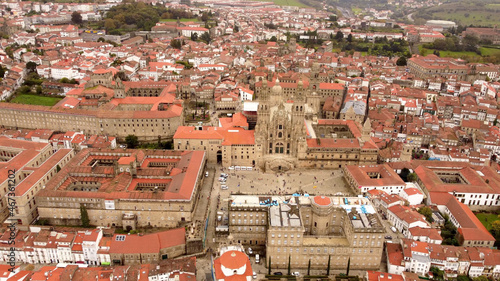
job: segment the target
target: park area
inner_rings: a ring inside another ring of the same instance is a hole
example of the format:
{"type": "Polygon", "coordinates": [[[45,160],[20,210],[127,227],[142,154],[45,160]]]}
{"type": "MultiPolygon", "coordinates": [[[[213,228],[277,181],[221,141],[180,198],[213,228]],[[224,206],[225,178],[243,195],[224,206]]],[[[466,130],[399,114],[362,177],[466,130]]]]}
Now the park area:
{"type": "Polygon", "coordinates": [[[23,104],[34,105],[53,106],[63,99],[60,97],[54,97],[44,96],[29,94],[18,94],[9,102],[14,103],[23,104]]]}
{"type": "Polygon", "coordinates": [[[497,56],[495,55],[500,55],[500,48],[482,47],[478,48],[481,54],[475,53],[477,52],[463,51],[457,52],[451,51],[437,50],[433,49],[425,48],[420,45],[419,48],[420,54],[424,56],[432,54],[436,51],[438,51],[441,57],[447,57],[464,59],[469,61],[480,62],[487,62],[488,57],[497,56]]]}
{"type": "Polygon", "coordinates": [[[497,220],[500,220],[500,219],[499,215],[495,214],[487,213],[476,213],[476,216],[487,229],[489,231],[490,231],[492,227],[492,223],[497,220]]]}

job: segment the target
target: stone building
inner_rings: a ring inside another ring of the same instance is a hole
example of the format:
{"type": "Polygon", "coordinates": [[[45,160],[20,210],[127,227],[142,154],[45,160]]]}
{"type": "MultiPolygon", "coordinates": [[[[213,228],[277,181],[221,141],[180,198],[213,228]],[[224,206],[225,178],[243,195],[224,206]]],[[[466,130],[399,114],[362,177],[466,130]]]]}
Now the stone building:
{"type": "Polygon", "coordinates": [[[416,55],[408,60],[408,67],[411,73],[415,75],[416,77],[424,79],[437,78],[441,77],[446,79],[454,77],[458,80],[471,82],[477,80],[484,80],[487,76],[476,71],[476,66],[471,64],[466,64],[465,62],[451,58],[442,58],[435,55],[420,56],[416,55]]]}
{"type": "Polygon", "coordinates": [[[0,179],[0,193],[1,197],[0,202],[0,220],[3,222],[7,219],[21,227],[27,226],[37,219],[38,215],[37,206],[34,195],[44,188],[45,184],[56,175],[58,170],[68,163],[74,153],[71,149],[64,149],[54,152],[50,144],[33,142],[14,139],[10,139],[6,137],[0,137],[0,160],[3,173],[0,179]],[[8,209],[9,202],[7,198],[11,198],[15,200],[15,207],[10,213],[8,209]]]}
{"type": "Polygon", "coordinates": [[[320,97],[309,89],[305,88],[301,79],[297,83],[297,89],[285,92],[280,82],[277,78],[272,89],[267,87],[268,80],[261,81],[264,85],[258,99],[257,122],[254,130],[244,130],[249,127],[246,119],[240,124],[231,124],[227,126],[202,128],[190,127],[179,127],[174,137],[174,149],[179,150],[190,149],[207,151],[209,163],[221,162],[224,167],[237,166],[253,166],[265,171],[287,171],[297,167],[310,168],[324,168],[337,169],[347,165],[365,165],[376,164],[378,148],[371,139],[371,124],[368,119],[362,128],[356,120],[340,120],[320,119],[320,97]]]}
{"type": "Polygon", "coordinates": [[[310,259],[312,268],[319,269],[325,269],[330,257],[332,269],[345,269],[350,258],[350,269],[374,269],[379,268],[382,255],[385,230],[377,216],[374,209],[366,198],[350,198],[317,196],[313,197],[299,196],[231,196],[229,203],[229,231],[231,236],[240,243],[257,251],[266,250],[266,261],[271,260],[271,268],[286,269],[291,256],[291,268],[307,268],[310,259]]]}
{"type": "Polygon", "coordinates": [[[59,131],[82,131],[86,134],[101,134],[115,136],[119,139],[123,139],[127,136],[132,134],[145,141],[158,141],[158,136],[165,137],[172,137],[177,127],[183,125],[183,101],[175,98],[176,86],[170,82],[122,82],[119,78],[115,79],[111,70],[97,70],[91,76],[91,80],[86,84],[84,89],[78,88],[67,93],[67,97],[53,107],[5,103],[0,104],[0,122],[3,126],[11,128],[24,128],[31,129],[44,128],[59,131]]]}
{"type": "Polygon", "coordinates": [[[81,218],[80,206],[84,206],[88,213],[91,225],[100,226],[121,226],[128,231],[137,227],[174,227],[185,222],[191,222],[198,198],[199,187],[204,179],[205,152],[199,151],[174,151],[86,149],[78,153],[53,179],[46,183],[45,188],[37,194],[36,199],[38,206],[39,217],[46,220],[55,225],[81,225],[81,218]]]}

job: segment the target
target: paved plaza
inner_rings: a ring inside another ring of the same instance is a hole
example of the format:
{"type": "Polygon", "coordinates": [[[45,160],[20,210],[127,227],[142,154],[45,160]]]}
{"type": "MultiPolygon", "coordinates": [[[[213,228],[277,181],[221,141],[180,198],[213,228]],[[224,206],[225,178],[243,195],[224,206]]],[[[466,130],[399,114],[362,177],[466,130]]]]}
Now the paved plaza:
{"type": "MultiPolygon", "coordinates": [[[[223,172],[229,175],[226,183],[228,190],[222,191],[222,198],[230,194],[263,194],[284,195],[296,193],[314,195],[330,195],[353,196],[351,190],[347,187],[343,178],[343,172],[340,170],[300,170],[284,173],[265,173],[258,171],[238,171],[219,168],[218,175],[223,172]]],[[[216,187],[220,188],[220,184],[217,180],[215,183],[216,187]]]]}

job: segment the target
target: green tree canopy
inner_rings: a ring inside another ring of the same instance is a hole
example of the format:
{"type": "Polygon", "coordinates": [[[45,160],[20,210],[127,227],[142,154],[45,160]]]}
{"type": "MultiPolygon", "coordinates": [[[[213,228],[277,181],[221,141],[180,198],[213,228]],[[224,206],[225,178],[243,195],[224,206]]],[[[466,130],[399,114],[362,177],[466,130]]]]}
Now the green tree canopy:
{"type": "Polygon", "coordinates": [[[35,72],[36,70],[36,66],[37,68],[38,64],[32,61],[30,61],[26,63],[26,68],[28,71],[29,72],[35,72]]]}
{"type": "Polygon", "coordinates": [[[407,58],[404,56],[402,56],[397,60],[396,65],[401,66],[406,66],[407,64],[407,58]]]}
{"type": "Polygon", "coordinates": [[[90,225],[90,220],[86,208],[82,203],[80,206],[81,219],[81,223],[83,227],[89,227],[90,225]]]}
{"type": "Polygon", "coordinates": [[[425,216],[427,221],[430,223],[434,222],[434,218],[433,220],[432,215],[433,214],[431,209],[430,208],[426,206],[426,207],[421,208],[417,211],[421,214],[425,216]]]}
{"type": "Polygon", "coordinates": [[[72,13],[71,18],[72,23],[76,24],[80,25],[83,21],[81,14],[78,12],[76,11],[72,13]]]}
{"type": "Polygon", "coordinates": [[[139,143],[138,138],[137,136],[133,135],[128,135],[125,139],[126,145],[127,143],[127,148],[131,148],[132,149],[137,147],[139,143]]]}
{"type": "Polygon", "coordinates": [[[205,41],[208,44],[210,44],[211,40],[212,40],[210,34],[207,32],[203,33],[201,36],[201,40],[205,41]]]}

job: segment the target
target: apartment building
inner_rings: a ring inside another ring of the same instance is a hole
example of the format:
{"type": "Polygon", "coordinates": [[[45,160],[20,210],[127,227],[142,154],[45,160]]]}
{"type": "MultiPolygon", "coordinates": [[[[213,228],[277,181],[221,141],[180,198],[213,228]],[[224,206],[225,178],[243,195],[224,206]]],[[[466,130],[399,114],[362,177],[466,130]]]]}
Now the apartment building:
{"type": "Polygon", "coordinates": [[[366,166],[348,165],[343,167],[344,177],[349,186],[355,194],[365,194],[369,191],[374,189],[383,191],[389,194],[398,194],[406,188],[406,184],[394,170],[388,164],[384,164],[380,165],[372,165],[366,166]]]}
{"type": "Polygon", "coordinates": [[[10,258],[12,243],[9,243],[11,235],[15,242],[15,249],[16,261],[31,264],[46,264],[55,263],[78,264],[86,264],[94,266],[105,265],[128,265],[156,263],[168,259],[175,258],[186,253],[186,235],[184,227],[143,235],[126,235],[116,234],[112,236],[104,228],[62,231],[54,230],[48,227],[31,226],[29,231],[16,231],[13,237],[9,230],[0,235],[0,262],[8,262],[10,258]]]}
{"type": "Polygon", "coordinates": [[[420,276],[427,276],[431,266],[436,267],[444,271],[444,278],[448,279],[455,278],[459,275],[467,275],[472,278],[483,275],[495,279],[500,278],[500,251],[487,248],[454,246],[434,244],[406,239],[402,239],[400,244],[387,243],[388,269],[388,273],[395,274],[400,274],[405,271],[416,273],[420,276]]]}

